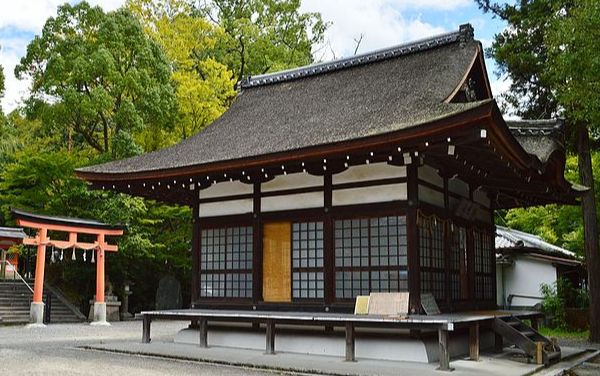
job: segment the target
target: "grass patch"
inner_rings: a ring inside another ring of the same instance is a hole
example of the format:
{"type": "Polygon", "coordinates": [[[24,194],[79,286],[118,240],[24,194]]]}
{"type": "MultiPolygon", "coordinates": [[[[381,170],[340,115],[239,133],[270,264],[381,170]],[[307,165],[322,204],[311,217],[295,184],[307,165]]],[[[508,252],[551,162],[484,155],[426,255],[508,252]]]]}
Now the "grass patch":
{"type": "Polygon", "coordinates": [[[587,340],[589,337],[589,330],[581,331],[577,331],[565,329],[544,327],[540,327],[539,332],[546,337],[552,337],[573,339],[582,340],[587,340]]]}

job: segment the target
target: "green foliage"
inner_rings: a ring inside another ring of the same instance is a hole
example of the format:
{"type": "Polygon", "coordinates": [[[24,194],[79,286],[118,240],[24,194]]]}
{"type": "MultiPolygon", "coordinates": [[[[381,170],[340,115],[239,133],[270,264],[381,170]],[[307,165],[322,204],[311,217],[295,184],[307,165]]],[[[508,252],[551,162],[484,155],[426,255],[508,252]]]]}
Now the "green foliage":
{"type": "Polygon", "coordinates": [[[541,283],[540,290],[543,296],[542,307],[545,313],[549,316],[551,328],[567,329],[566,312],[566,308],[582,308],[584,309],[589,307],[589,294],[587,290],[579,289],[574,288],[568,279],[559,278],[552,284],[541,283]]]}
{"type": "Polygon", "coordinates": [[[197,12],[225,29],[226,37],[221,40],[221,45],[218,49],[216,59],[227,65],[234,73],[237,82],[245,76],[260,74],[308,64],[313,62],[312,47],[323,41],[325,31],[328,25],[322,21],[320,14],[316,13],[300,13],[300,0],[250,0],[246,1],[230,0],[210,0],[203,2],[202,6],[197,7],[197,12]]]}
{"type": "Polygon", "coordinates": [[[555,7],[555,15],[549,28],[544,42],[548,47],[548,61],[546,65],[546,74],[556,92],[560,105],[572,121],[584,123],[597,130],[600,124],[600,97],[598,93],[600,89],[600,3],[596,0],[579,0],[568,6],[555,7]]]}
{"type": "Polygon", "coordinates": [[[182,0],[129,0],[126,6],[140,21],[149,35],[162,47],[172,66],[172,80],[175,86],[178,106],[178,114],[176,124],[176,132],[167,132],[159,129],[149,128],[138,137],[147,150],[153,150],[162,146],[175,143],[192,135],[201,130],[221,115],[227,108],[235,96],[234,83],[231,73],[226,66],[218,62],[212,57],[215,53],[215,47],[225,35],[221,28],[212,24],[200,17],[193,17],[191,5],[182,0]]]}
{"type": "Polygon", "coordinates": [[[172,126],[175,103],[169,65],[160,47],[146,35],[137,19],[128,11],[122,9],[105,14],[100,7],[92,7],[84,1],[75,5],[66,4],[59,7],[57,17],[47,19],[41,36],[36,36],[28,46],[26,55],[15,69],[15,73],[19,78],[30,77],[32,81],[32,91],[28,103],[30,113],[43,121],[46,126],[68,138],[69,144],[89,145],[101,153],[111,153],[113,158],[120,157],[111,146],[114,137],[122,132],[132,133],[141,131],[147,127],[166,128],[172,126]]]}
{"type": "MultiPolygon", "coordinates": [[[[574,252],[583,257],[585,254],[584,250],[583,221],[580,206],[550,205],[541,207],[523,208],[509,210],[504,217],[506,223],[509,227],[538,235],[550,243],[563,247],[574,252]]],[[[578,172],[577,157],[573,155],[569,155],[566,162],[565,177],[570,181],[577,181],[578,172]]],[[[594,176],[600,176],[600,152],[596,151],[592,153],[592,163],[594,176]]],[[[595,180],[595,192],[600,192],[600,181],[595,180]]],[[[596,200],[600,205],[600,197],[596,196],[596,200]]]]}
{"type": "MultiPolygon", "coordinates": [[[[3,68],[4,67],[0,66],[0,98],[2,98],[4,94],[5,88],[5,78],[3,68]]],[[[2,112],[0,109],[0,117],[2,116],[2,112]]],[[[0,122],[1,124],[1,120],[0,118],[0,122]]]]}

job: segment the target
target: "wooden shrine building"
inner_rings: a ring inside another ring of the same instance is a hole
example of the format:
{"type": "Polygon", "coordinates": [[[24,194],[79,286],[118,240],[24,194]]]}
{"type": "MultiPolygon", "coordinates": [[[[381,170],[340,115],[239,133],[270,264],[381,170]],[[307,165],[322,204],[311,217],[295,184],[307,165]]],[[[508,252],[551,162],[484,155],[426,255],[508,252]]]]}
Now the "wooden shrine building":
{"type": "Polygon", "coordinates": [[[576,191],[563,177],[565,158],[560,121],[506,123],[490,90],[481,43],[473,39],[473,27],[464,24],[458,31],[349,58],[244,79],[229,110],[205,130],[175,146],[140,156],[81,169],[76,173],[95,187],[194,208],[192,306],[202,308],[349,312],[356,296],[377,292],[410,291],[410,312],[420,312],[420,293],[432,293],[443,312],[495,308],[494,210],[552,203],[576,204],[576,191]]]}

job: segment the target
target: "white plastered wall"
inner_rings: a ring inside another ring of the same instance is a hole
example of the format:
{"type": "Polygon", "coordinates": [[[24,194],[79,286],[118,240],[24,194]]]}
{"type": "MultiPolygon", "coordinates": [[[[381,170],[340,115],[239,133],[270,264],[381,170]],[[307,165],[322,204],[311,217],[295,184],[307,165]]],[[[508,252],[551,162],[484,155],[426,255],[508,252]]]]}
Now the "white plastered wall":
{"type": "MultiPolygon", "coordinates": [[[[529,256],[517,256],[511,266],[504,266],[503,272],[504,274],[504,290],[505,298],[512,294],[539,297],[541,298],[540,285],[543,283],[551,284],[555,282],[557,277],[556,269],[550,261],[533,258],[529,256]]],[[[515,306],[530,307],[540,302],[541,299],[514,297],[511,302],[511,306],[515,306]]],[[[501,285],[498,285],[498,290],[502,290],[501,285]]]]}

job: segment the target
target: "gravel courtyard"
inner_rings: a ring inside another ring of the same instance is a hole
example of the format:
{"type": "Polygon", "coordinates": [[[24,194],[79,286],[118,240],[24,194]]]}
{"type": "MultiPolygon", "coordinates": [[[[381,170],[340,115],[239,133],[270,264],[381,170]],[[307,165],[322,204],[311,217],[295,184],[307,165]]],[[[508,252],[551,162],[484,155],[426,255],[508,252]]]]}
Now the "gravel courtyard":
{"type": "MultiPolygon", "coordinates": [[[[99,375],[114,376],[125,375],[129,376],[176,375],[272,375],[272,374],[249,369],[206,364],[194,362],[171,360],[79,349],[79,346],[109,342],[129,342],[141,339],[141,321],[135,321],[113,323],[112,327],[93,327],[86,324],[54,324],[41,329],[27,329],[22,326],[0,326],[0,356],[3,375],[99,375]]],[[[175,333],[187,324],[180,322],[159,321],[153,324],[153,340],[168,340],[173,338],[175,333]]]]}

